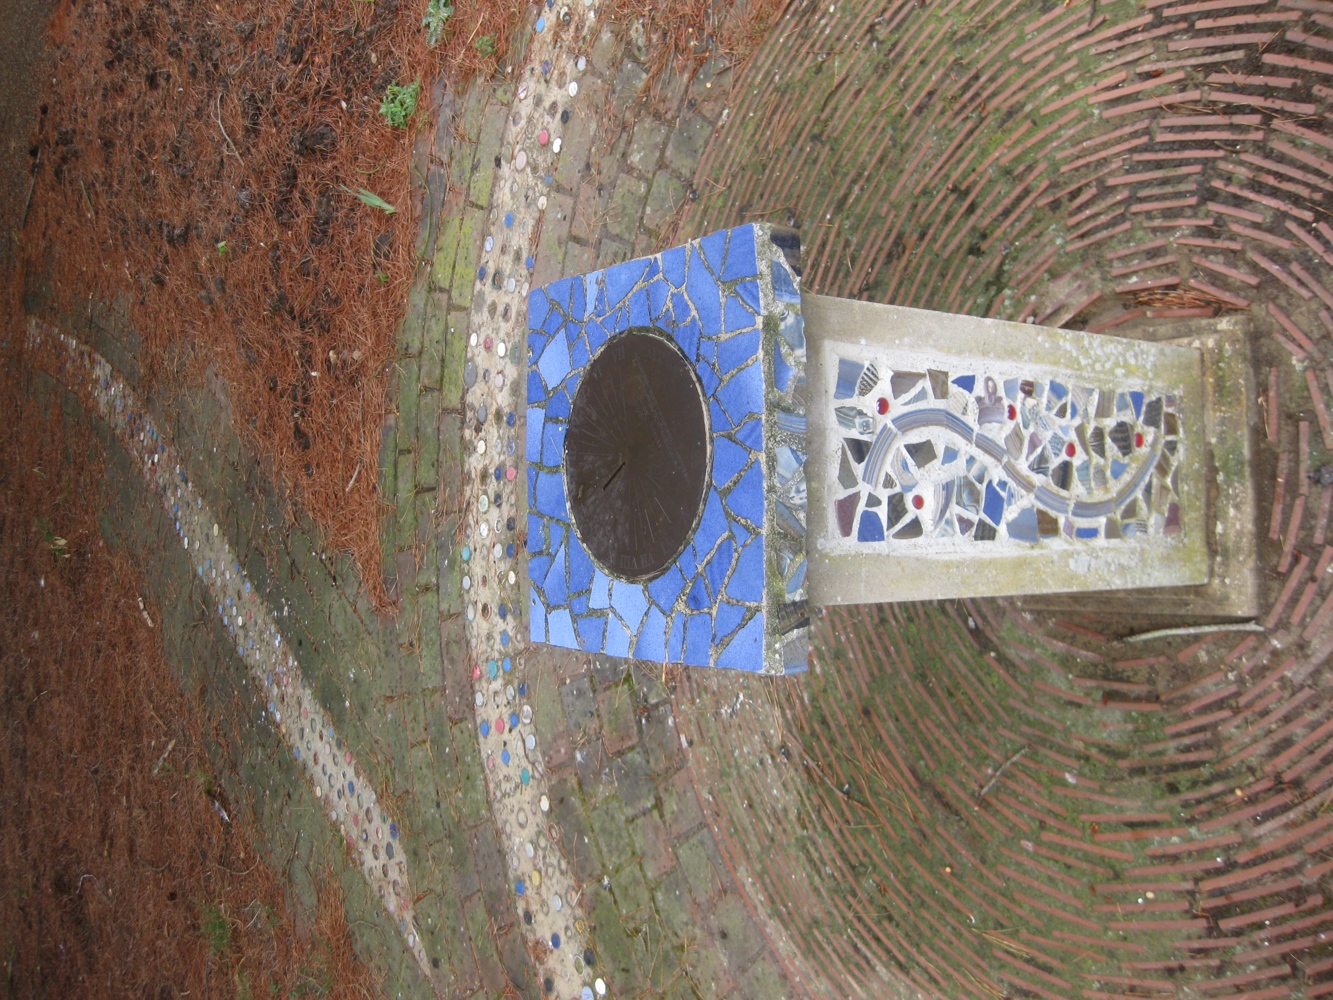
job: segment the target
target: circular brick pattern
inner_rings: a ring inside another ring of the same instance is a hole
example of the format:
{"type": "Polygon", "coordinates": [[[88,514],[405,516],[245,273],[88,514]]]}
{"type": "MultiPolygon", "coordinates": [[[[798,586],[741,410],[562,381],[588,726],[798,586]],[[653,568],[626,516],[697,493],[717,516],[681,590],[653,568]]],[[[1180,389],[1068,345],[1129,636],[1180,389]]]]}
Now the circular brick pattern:
{"type": "Polygon", "coordinates": [[[1260,635],[1218,633],[1127,645],[1114,636],[1153,627],[1086,617],[1040,618],[1000,600],[833,611],[815,620],[817,660],[808,676],[758,692],[733,677],[686,673],[673,698],[694,778],[725,857],[798,985],[813,994],[1042,997],[1333,994],[1333,815],[1333,714],[1327,694],[1327,656],[1333,651],[1329,488],[1309,479],[1333,453],[1327,337],[1333,332],[1333,230],[1326,220],[1333,142],[1326,133],[1333,13],[1320,3],[1160,2],[1071,7],[959,0],[933,5],[798,4],[753,61],[705,155],[680,231],[703,232],[759,217],[802,226],[808,291],[1106,332],[1167,318],[1250,314],[1260,418],[1253,466],[1265,587],[1260,635]]]}

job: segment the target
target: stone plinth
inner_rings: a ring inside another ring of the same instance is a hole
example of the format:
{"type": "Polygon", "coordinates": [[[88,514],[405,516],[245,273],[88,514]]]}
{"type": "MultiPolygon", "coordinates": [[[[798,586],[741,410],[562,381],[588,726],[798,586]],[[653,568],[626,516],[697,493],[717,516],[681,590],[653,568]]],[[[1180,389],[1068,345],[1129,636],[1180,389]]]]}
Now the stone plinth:
{"type": "Polygon", "coordinates": [[[1203,438],[1205,397],[1198,349],[807,295],[804,303],[810,347],[810,599],[815,605],[1195,585],[1209,580],[1203,438]]]}

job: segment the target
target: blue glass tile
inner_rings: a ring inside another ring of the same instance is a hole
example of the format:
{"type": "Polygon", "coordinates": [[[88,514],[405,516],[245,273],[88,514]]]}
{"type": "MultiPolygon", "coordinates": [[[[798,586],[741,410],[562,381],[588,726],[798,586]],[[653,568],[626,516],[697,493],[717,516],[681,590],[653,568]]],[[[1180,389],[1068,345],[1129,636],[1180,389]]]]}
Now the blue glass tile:
{"type": "Polygon", "coordinates": [[[542,463],[549,466],[560,466],[563,462],[563,448],[565,436],[566,425],[554,422],[546,422],[543,428],[542,437],[542,463]]]}
{"type": "Polygon", "coordinates": [[[946,446],[943,451],[942,461],[942,465],[947,465],[955,461],[958,457],[959,453],[956,448],[948,447],[946,446]]]}
{"type": "Polygon", "coordinates": [[[653,316],[649,295],[646,289],[639,289],[632,293],[628,301],[628,327],[639,327],[651,325],[653,316]]]}
{"type": "Polygon", "coordinates": [[[534,358],[538,358],[550,338],[546,335],[536,329],[530,329],[528,335],[527,341],[529,352],[529,357],[534,358]]]}
{"type": "Polygon", "coordinates": [[[550,611],[547,619],[548,637],[546,641],[551,644],[559,647],[575,649],[579,648],[576,638],[572,619],[569,611],[563,608],[550,611]]]}
{"type": "Polygon", "coordinates": [[[624,262],[608,268],[605,273],[605,285],[608,308],[613,309],[648,275],[650,262],[642,259],[624,262]]]}
{"type": "Polygon", "coordinates": [[[1095,539],[1099,537],[1101,531],[1096,527],[1079,527],[1075,529],[1075,537],[1081,539],[1095,539]]]}
{"type": "Polygon", "coordinates": [[[568,512],[566,506],[564,486],[561,476],[553,473],[537,472],[536,478],[534,507],[541,513],[568,523],[568,512]]]}
{"type": "Polygon", "coordinates": [[[547,416],[559,419],[567,420],[570,412],[570,397],[569,393],[577,388],[575,378],[571,377],[555,392],[551,396],[547,408],[547,416]]]}
{"type": "Polygon", "coordinates": [[[800,304],[800,295],[793,274],[782,260],[773,260],[771,268],[773,287],[777,300],[787,304],[800,304]]]}
{"type": "Polygon", "coordinates": [[[756,418],[748,421],[743,424],[735,431],[734,436],[738,441],[754,451],[761,451],[763,447],[762,420],[756,418]]]}
{"type": "Polygon", "coordinates": [[[575,594],[569,598],[569,606],[571,610],[576,617],[586,615],[590,609],[589,594],[585,592],[583,593],[575,594]]]}
{"type": "Polygon", "coordinates": [[[705,584],[703,574],[696,577],[686,599],[686,606],[693,610],[699,611],[708,607],[711,602],[705,584]]]}
{"type": "Polygon", "coordinates": [[[1033,543],[1038,542],[1038,524],[1036,511],[1031,507],[1018,512],[1009,522],[1007,526],[1009,537],[1018,541],[1033,543]]]}
{"type": "Polygon", "coordinates": [[[538,515],[530,512],[528,516],[527,549],[530,553],[541,552],[545,550],[545,541],[544,520],[538,515]]]}
{"type": "Polygon", "coordinates": [[[645,621],[639,631],[633,650],[633,656],[653,662],[663,662],[666,657],[666,637],[667,621],[663,614],[655,608],[650,608],[645,621]]]}
{"type": "Polygon", "coordinates": [[[718,367],[720,372],[725,374],[749,362],[758,358],[760,346],[760,330],[754,329],[748,332],[737,334],[721,341],[718,345],[718,367]]]}
{"type": "Polygon", "coordinates": [[[730,538],[726,538],[712,555],[705,568],[704,576],[707,581],[712,600],[716,601],[720,596],[729,571],[730,571],[735,550],[734,541],[730,538]]]}
{"type": "Polygon", "coordinates": [[[970,393],[974,390],[976,380],[974,375],[965,375],[957,377],[952,380],[953,384],[957,386],[965,392],[970,393]]]}
{"type": "Polygon", "coordinates": [[[606,634],[607,618],[602,615],[580,617],[577,621],[577,629],[579,640],[579,647],[586,651],[598,652],[603,649],[603,641],[606,634]]]}
{"type": "Polygon", "coordinates": [[[779,346],[774,352],[774,383],[779,392],[785,394],[789,389],[795,370],[786,360],[784,352],[779,346]]]}
{"type": "Polygon", "coordinates": [[[864,510],[861,515],[858,531],[858,542],[879,542],[884,540],[884,526],[878,513],[871,510],[864,510]]]}
{"type": "Polygon", "coordinates": [[[761,309],[760,295],[758,281],[750,280],[741,283],[735,287],[734,294],[755,313],[759,313],[761,309]]]}
{"type": "Polygon", "coordinates": [[[579,592],[588,588],[594,579],[594,566],[582,544],[576,537],[571,537],[567,548],[569,564],[569,585],[571,592],[579,592]]]}
{"type": "Polygon", "coordinates": [[[551,308],[545,316],[539,328],[549,337],[562,336],[566,322],[566,316],[557,308],[551,308]]]}
{"type": "Polygon", "coordinates": [[[982,513],[993,524],[998,526],[1003,516],[1005,501],[1004,497],[993,483],[987,481],[982,513]]]}
{"type": "Polygon", "coordinates": [[[672,662],[681,662],[683,648],[685,615],[678,611],[672,619],[671,628],[667,643],[668,649],[668,660],[672,662]]]}
{"type": "Polygon", "coordinates": [[[855,395],[857,381],[865,367],[862,363],[847,359],[838,358],[838,371],[834,395],[834,399],[849,399],[855,395]]]}
{"type": "Polygon", "coordinates": [[[673,311],[675,324],[670,333],[688,360],[693,363],[697,360],[700,340],[702,336],[702,328],[698,319],[691,311],[677,308],[673,311]]]}
{"type": "Polygon", "coordinates": [[[1111,469],[1111,474],[1112,478],[1118,480],[1124,473],[1128,467],[1128,463],[1113,458],[1110,463],[1111,469]]]}
{"type": "Polygon", "coordinates": [[[535,403],[543,400],[549,395],[539,373],[535,368],[529,368],[526,399],[530,403],[535,403]]]}
{"type": "Polygon", "coordinates": [[[737,521],[732,520],[729,524],[730,530],[738,546],[744,546],[751,537],[751,532],[737,521]]]}
{"type": "Polygon", "coordinates": [[[740,624],[748,609],[737,605],[723,603],[718,606],[714,619],[714,643],[720,645],[731,635],[740,624]]]}
{"type": "Polygon", "coordinates": [[[717,354],[717,341],[709,337],[705,337],[700,341],[698,357],[709,365],[716,366],[717,354]]]}
{"type": "Polygon", "coordinates": [[[586,281],[576,277],[568,279],[568,294],[566,312],[568,319],[575,323],[583,323],[586,317],[587,310],[586,306],[587,288],[586,281]]]}
{"type": "Polygon", "coordinates": [[[604,272],[598,271],[585,275],[583,285],[588,310],[592,315],[605,316],[608,310],[604,272]]]}
{"type": "Polygon", "coordinates": [[[1068,388],[1060,382],[1052,380],[1048,385],[1051,396],[1058,400],[1062,400],[1066,398],[1068,394],[1068,388]]]}
{"type": "Polygon", "coordinates": [[[647,284],[648,301],[652,319],[652,323],[664,329],[668,329],[674,325],[670,315],[671,287],[664,278],[659,276],[647,284]]]}
{"type": "MultiPolygon", "coordinates": [[[[720,230],[702,238],[698,242],[698,246],[707,262],[708,267],[714,277],[721,274],[725,260],[728,231],[720,230]]],[[[692,266],[698,263],[698,250],[696,256],[690,261],[692,266]]],[[[694,271],[703,269],[691,266],[691,278],[694,271]]]]}
{"type": "Polygon", "coordinates": [[[725,438],[713,437],[713,483],[720,488],[730,482],[752,457],[751,452],[725,438]]]}
{"type": "Polygon", "coordinates": [[[755,276],[758,271],[754,224],[748,224],[731,230],[726,250],[726,260],[721,272],[722,281],[730,281],[755,276]]]}
{"type": "Polygon", "coordinates": [[[756,537],[741,550],[738,562],[726,589],[727,596],[739,601],[756,603],[762,600],[764,575],[764,551],[762,538],[756,537]]]}
{"type": "Polygon", "coordinates": [[[686,618],[684,649],[684,662],[693,665],[710,665],[710,653],[712,633],[711,616],[706,614],[691,614],[686,618]]]}
{"type": "Polygon", "coordinates": [[[762,526],[764,510],[764,487],[762,469],[759,463],[754,463],[728,495],[728,505],[733,514],[745,519],[755,526],[762,526]]]}
{"type": "Polygon", "coordinates": [[[802,558],[798,563],[796,568],[788,581],[786,590],[788,598],[792,598],[800,590],[804,583],[806,574],[807,564],[806,559],[802,558]]]}
{"type": "Polygon", "coordinates": [[[582,336],[576,337],[570,350],[571,368],[578,369],[586,365],[590,357],[590,353],[587,343],[586,338],[582,336]]]}
{"type": "Polygon", "coordinates": [[[682,245],[666,251],[660,255],[661,272],[664,278],[677,288],[683,287],[685,281],[686,261],[686,248],[682,245]]]}
{"type": "Polygon", "coordinates": [[[687,295],[695,311],[705,330],[711,333],[719,331],[721,327],[721,312],[720,289],[712,277],[704,268],[697,266],[698,259],[696,255],[691,261],[687,283],[687,295]]]}
{"type": "Polygon", "coordinates": [[[610,580],[600,569],[594,568],[593,579],[590,590],[590,607],[597,609],[604,609],[609,608],[610,604],[609,598],[610,580]]]}
{"type": "MultiPolygon", "coordinates": [[[[1130,391],[1129,395],[1136,419],[1141,417],[1145,397],[1143,392],[1137,391],[1130,391]]],[[[1057,384],[1052,383],[1052,389],[1057,384]]]]}
{"type": "Polygon", "coordinates": [[[724,433],[733,427],[729,417],[715,399],[709,399],[710,422],[711,428],[714,434],[724,433]]]}
{"type": "Polygon", "coordinates": [[[526,441],[526,460],[531,463],[537,462],[540,458],[544,416],[544,408],[530,405],[527,410],[526,441]]]}
{"type": "Polygon", "coordinates": [[[755,614],[750,620],[731,640],[719,655],[717,666],[752,671],[761,670],[763,663],[763,614],[755,614]]]}
{"type": "Polygon", "coordinates": [[[696,373],[704,390],[705,395],[712,396],[716,393],[721,380],[709,365],[697,362],[696,365],[696,373]]]}
{"type": "Polygon", "coordinates": [[[596,319],[590,319],[583,327],[590,351],[595,353],[608,338],[610,334],[602,322],[596,319]]]}
{"type": "Polygon", "coordinates": [[[563,337],[555,337],[551,342],[541,356],[537,366],[546,385],[553,388],[563,380],[570,370],[570,358],[568,341],[563,337]]]}
{"type": "Polygon", "coordinates": [[[779,333],[783,340],[789,344],[793,350],[799,353],[803,353],[806,347],[804,332],[803,319],[800,313],[788,311],[782,315],[779,333]]]}
{"type": "Polygon", "coordinates": [[[672,610],[685,582],[680,569],[674,564],[660,576],[648,583],[648,592],[654,603],[665,611],[672,610]]]}
{"type": "Polygon", "coordinates": [[[720,495],[716,489],[710,489],[695,537],[696,542],[704,552],[711,550],[716,541],[726,532],[728,523],[720,495]]]}
{"type": "Polygon", "coordinates": [[[734,423],[741,423],[749,413],[763,413],[763,391],[761,365],[755,360],[732,374],[726,383],[717,390],[719,401],[731,417],[734,423]]]}
{"type": "Polygon", "coordinates": [[[530,631],[530,636],[533,642],[546,642],[546,612],[535,588],[530,587],[529,613],[530,631]]]}
{"type": "Polygon", "coordinates": [[[564,547],[562,546],[556,554],[545,576],[543,590],[546,601],[552,606],[564,605],[568,599],[568,581],[564,547]]]}
{"type": "Polygon", "coordinates": [[[533,555],[529,560],[528,565],[529,577],[535,587],[542,585],[548,572],[553,558],[548,555],[533,555]]]}
{"type": "Polygon", "coordinates": [[[552,552],[557,552],[563,547],[565,538],[566,527],[567,521],[552,520],[547,522],[547,529],[549,537],[547,549],[552,552]]]}
{"type": "Polygon", "coordinates": [[[724,303],[724,328],[726,333],[733,333],[755,327],[757,323],[757,318],[754,312],[747,308],[736,296],[728,296],[724,303]]]}
{"type": "Polygon", "coordinates": [[[546,292],[541,288],[531,289],[528,295],[528,316],[529,326],[535,328],[541,327],[551,308],[551,304],[547,297],[546,292]]]}
{"type": "Polygon", "coordinates": [[[648,600],[642,584],[617,580],[612,583],[611,598],[612,607],[626,625],[633,631],[637,630],[648,607],[648,600]]]}
{"type": "Polygon", "coordinates": [[[632,645],[632,637],[615,615],[608,615],[605,641],[602,648],[606,654],[616,656],[628,656],[632,645]]]}

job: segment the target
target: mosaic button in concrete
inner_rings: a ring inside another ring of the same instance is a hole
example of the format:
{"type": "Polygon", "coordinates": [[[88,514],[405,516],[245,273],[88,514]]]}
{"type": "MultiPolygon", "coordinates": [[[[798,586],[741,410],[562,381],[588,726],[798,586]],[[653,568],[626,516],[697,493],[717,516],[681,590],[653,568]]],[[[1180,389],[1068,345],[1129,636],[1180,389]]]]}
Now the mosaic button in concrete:
{"type": "Polygon", "coordinates": [[[529,294],[527,451],[529,516],[530,631],[534,641],[614,655],[770,673],[797,672],[806,664],[805,545],[805,346],[795,245],[766,225],[749,225],[716,233],[656,255],[550,284],[529,294]],[[680,358],[687,381],[666,374],[680,358]]]}

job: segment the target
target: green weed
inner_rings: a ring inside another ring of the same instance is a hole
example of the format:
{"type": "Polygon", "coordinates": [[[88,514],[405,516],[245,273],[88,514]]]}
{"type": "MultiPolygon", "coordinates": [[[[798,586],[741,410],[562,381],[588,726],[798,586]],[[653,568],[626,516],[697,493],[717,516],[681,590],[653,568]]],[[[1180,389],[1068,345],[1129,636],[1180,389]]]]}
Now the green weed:
{"type": "Polygon", "coordinates": [[[416,111],[420,92],[420,84],[418,80],[406,85],[390,84],[387,88],[379,111],[393,127],[406,128],[409,120],[416,111]]]}
{"type": "Polygon", "coordinates": [[[214,957],[221,957],[229,951],[231,946],[231,930],[229,922],[219,906],[213,903],[204,903],[201,908],[201,931],[214,957]]]}
{"type": "Polygon", "coordinates": [[[478,38],[475,43],[475,47],[480,54],[485,57],[489,57],[494,54],[496,46],[493,37],[489,35],[485,35],[478,38]]]}
{"type": "Polygon", "coordinates": [[[429,0],[422,23],[425,28],[428,45],[435,47],[441,40],[446,22],[454,11],[454,7],[445,0],[429,0]]]}

